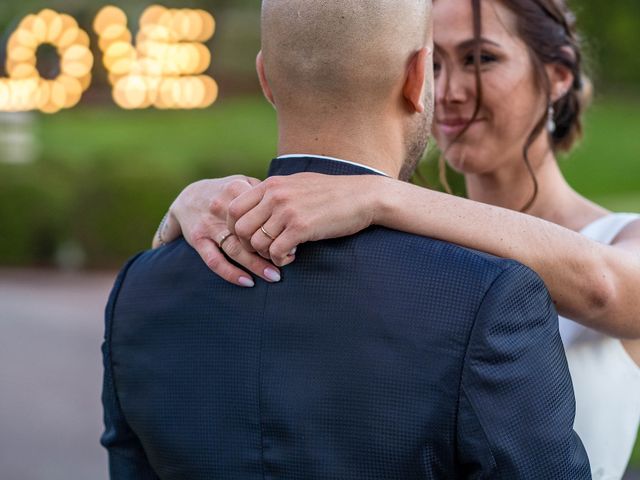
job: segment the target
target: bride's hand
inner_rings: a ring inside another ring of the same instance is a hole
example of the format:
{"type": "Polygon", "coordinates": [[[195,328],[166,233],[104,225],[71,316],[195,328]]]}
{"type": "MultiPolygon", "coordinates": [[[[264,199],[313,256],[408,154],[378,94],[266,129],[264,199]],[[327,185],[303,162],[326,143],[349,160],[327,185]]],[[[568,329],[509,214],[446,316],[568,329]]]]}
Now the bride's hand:
{"type": "Polygon", "coordinates": [[[351,176],[333,176],[314,173],[301,173],[284,177],[271,177],[232,201],[229,207],[229,228],[237,234],[245,248],[252,248],[279,266],[287,265],[294,260],[297,246],[305,242],[347,236],[367,228],[373,223],[378,203],[378,194],[387,178],[373,175],[351,176]]]}
{"type": "Polygon", "coordinates": [[[204,180],[191,184],[183,190],[171,206],[168,215],[162,223],[154,239],[153,247],[156,248],[177,238],[182,234],[187,242],[193,247],[211,270],[230,283],[245,287],[253,286],[254,282],[250,275],[230,262],[225,255],[251,272],[269,282],[280,281],[280,271],[252,250],[245,248],[227,226],[228,207],[231,201],[243,193],[251,190],[253,186],[259,184],[259,180],[239,175],[229,177],[211,180],[204,180]]]}

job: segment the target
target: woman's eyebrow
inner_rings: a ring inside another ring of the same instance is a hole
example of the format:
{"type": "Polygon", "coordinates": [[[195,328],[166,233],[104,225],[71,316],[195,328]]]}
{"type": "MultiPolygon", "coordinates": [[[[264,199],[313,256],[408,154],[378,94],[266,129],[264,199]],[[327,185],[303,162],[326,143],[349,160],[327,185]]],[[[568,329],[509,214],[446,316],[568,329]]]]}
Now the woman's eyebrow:
{"type": "Polygon", "coordinates": [[[479,44],[488,44],[496,47],[500,47],[500,44],[484,37],[477,39],[473,38],[462,42],[456,47],[459,50],[466,50],[479,44]]]}

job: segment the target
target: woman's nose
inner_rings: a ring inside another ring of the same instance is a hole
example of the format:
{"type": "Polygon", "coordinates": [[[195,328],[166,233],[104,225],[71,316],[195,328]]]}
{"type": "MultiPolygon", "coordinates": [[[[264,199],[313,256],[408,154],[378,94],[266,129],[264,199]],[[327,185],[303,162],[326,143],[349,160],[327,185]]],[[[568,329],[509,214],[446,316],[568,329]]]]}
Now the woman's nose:
{"type": "Polygon", "coordinates": [[[463,103],[469,98],[467,82],[468,84],[468,80],[463,72],[459,72],[452,68],[448,69],[443,69],[436,80],[436,103],[442,104],[463,103]]]}

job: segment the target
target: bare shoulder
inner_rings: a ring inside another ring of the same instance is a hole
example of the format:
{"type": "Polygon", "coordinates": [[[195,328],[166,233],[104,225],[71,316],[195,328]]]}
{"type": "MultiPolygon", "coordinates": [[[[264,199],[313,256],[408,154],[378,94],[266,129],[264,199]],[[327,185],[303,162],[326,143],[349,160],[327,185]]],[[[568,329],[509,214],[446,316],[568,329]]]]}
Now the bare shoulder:
{"type": "Polygon", "coordinates": [[[632,222],[623,229],[614,240],[611,245],[623,245],[628,246],[632,248],[640,248],[640,219],[632,222]]]}

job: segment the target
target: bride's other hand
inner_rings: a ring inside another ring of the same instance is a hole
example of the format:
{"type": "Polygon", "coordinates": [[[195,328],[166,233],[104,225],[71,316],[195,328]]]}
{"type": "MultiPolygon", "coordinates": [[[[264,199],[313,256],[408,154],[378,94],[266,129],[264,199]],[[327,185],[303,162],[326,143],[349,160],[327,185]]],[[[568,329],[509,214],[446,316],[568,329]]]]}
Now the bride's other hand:
{"type": "Polygon", "coordinates": [[[284,266],[294,261],[297,246],[306,242],[348,236],[365,229],[373,223],[380,196],[387,178],[373,175],[351,176],[333,176],[314,173],[301,173],[282,177],[271,177],[252,189],[233,200],[229,207],[229,229],[235,232],[245,247],[254,249],[266,258],[270,258],[275,265],[284,266]]]}
{"type": "Polygon", "coordinates": [[[252,273],[270,282],[280,281],[280,271],[252,250],[245,248],[227,226],[228,207],[232,200],[261,182],[259,180],[239,175],[224,178],[199,181],[190,185],[183,190],[171,206],[167,216],[161,225],[154,239],[153,247],[156,248],[183,235],[185,239],[197,252],[210,269],[228,282],[244,287],[254,287],[254,281],[250,275],[229,261],[231,259],[252,273]]]}

